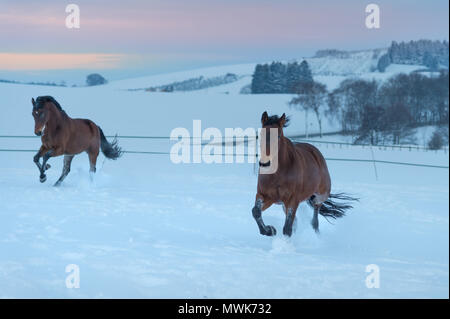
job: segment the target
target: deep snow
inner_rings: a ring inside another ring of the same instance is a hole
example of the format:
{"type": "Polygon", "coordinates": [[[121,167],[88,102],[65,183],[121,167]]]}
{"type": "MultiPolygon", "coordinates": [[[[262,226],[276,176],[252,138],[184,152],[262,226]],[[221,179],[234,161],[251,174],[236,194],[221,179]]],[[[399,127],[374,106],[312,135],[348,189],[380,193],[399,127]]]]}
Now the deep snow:
{"type": "MultiPolygon", "coordinates": [[[[347,216],[330,224],[320,217],[321,234],[317,237],[310,225],[311,209],[303,204],[299,207],[296,233],[288,240],[281,235],[271,238],[261,236],[251,215],[257,180],[254,164],[172,164],[168,155],[126,154],[116,162],[99,158],[98,171],[92,184],[89,179],[87,155],[75,157],[71,172],[60,188],[51,187],[62,169],[62,158],[52,159],[47,183],[39,184],[37,170],[32,161],[32,153],[0,152],[0,298],[20,297],[103,298],[107,297],[236,298],[268,297],[279,298],[448,298],[449,294],[449,213],[448,169],[376,164],[378,181],[372,163],[328,161],[334,192],[343,191],[360,197],[360,201],[347,216]],[[67,264],[77,264],[80,268],[80,289],[68,289],[65,285],[67,264]],[[369,263],[380,267],[380,288],[367,289],[365,282],[369,263]]],[[[228,94],[212,89],[198,92],[165,94],[127,91],[122,89],[148,84],[146,80],[133,79],[126,82],[91,88],[52,88],[21,85],[0,84],[1,100],[0,135],[31,135],[33,131],[30,98],[39,95],[53,95],[72,117],[89,117],[102,127],[106,134],[168,136],[173,128],[180,126],[192,131],[192,119],[201,119],[203,127],[258,127],[261,113],[266,109],[271,113],[287,112],[292,115],[292,125],[286,130],[289,135],[303,133],[303,113],[288,108],[289,95],[239,95],[234,91],[228,94]]],[[[383,149],[373,148],[375,159],[448,166],[448,153],[383,149]]],[[[327,158],[371,159],[372,151],[366,147],[341,147],[317,144],[327,158]]],[[[120,143],[126,150],[169,151],[171,143],[165,140],[120,139],[120,143]]],[[[0,148],[39,149],[38,138],[0,139],[0,148]]],[[[266,223],[274,225],[281,234],[284,217],[280,206],[273,206],[263,214],[266,223]]],[[[333,131],[338,127],[328,123],[325,131],[333,131]]]]}

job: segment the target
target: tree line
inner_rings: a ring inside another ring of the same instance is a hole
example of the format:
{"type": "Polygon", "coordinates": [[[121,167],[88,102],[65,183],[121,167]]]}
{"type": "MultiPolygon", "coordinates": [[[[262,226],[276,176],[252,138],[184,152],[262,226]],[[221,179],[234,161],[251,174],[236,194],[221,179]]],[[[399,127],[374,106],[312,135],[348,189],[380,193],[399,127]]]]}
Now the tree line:
{"type": "Polygon", "coordinates": [[[152,87],[146,89],[146,91],[153,92],[167,92],[184,91],[188,91],[199,90],[221,85],[232,83],[239,80],[241,78],[237,75],[232,73],[227,73],[227,74],[219,76],[208,78],[201,76],[196,78],[192,78],[182,81],[173,82],[169,84],[152,87]]]}
{"type": "Polygon", "coordinates": [[[253,94],[257,94],[297,93],[297,88],[300,86],[307,85],[313,82],[312,73],[307,62],[305,60],[300,63],[294,62],[284,64],[280,62],[273,62],[270,64],[260,64],[256,65],[251,84],[251,91],[253,94]]]}
{"type": "Polygon", "coordinates": [[[393,41],[386,54],[380,57],[377,67],[380,72],[384,72],[387,67],[392,63],[399,64],[404,64],[423,65],[433,71],[437,71],[442,66],[448,68],[449,64],[449,44],[447,41],[417,40],[419,41],[399,42],[393,41]]]}

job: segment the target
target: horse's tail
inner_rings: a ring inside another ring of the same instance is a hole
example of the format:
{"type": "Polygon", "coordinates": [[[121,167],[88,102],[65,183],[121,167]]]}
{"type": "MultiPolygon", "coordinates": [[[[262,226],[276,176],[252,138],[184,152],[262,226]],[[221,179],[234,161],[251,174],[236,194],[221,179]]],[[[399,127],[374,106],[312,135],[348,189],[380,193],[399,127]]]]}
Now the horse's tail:
{"type": "Polygon", "coordinates": [[[104,154],[106,158],[115,160],[120,157],[123,153],[121,149],[118,144],[117,138],[117,134],[111,143],[107,141],[107,140],[101,128],[99,126],[99,130],[101,138],[101,150],[103,154],[104,154]]]}
{"type": "MultiPolygon", "coordinates": [[[[336,194],[331,194],[325,202],[320,206],[319,214],[325,217],[330,217],[334,219],[339,218],[345,216],[346,211],[354,207],[349,202],[359,201],[359,199],[348,195],[344,193],[338,193],[336,194]],[[345,202],[338,203],[334,200],[341,200],[345,202]]],[[[314,197],[312,197],[308,200],[308,204],[312,207],[314,207],[313,200],[314,197]]]]}

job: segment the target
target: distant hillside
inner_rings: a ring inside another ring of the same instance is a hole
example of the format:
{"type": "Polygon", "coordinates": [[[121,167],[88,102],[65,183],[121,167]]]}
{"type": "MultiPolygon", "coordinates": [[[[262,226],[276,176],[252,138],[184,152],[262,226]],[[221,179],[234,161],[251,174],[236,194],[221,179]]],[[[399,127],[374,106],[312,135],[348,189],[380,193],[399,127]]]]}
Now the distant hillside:
{"type": "Polygon", "coordinates": [[[316,75],[338,75],[342,76],[357,75],[375,71],[377,68],[377,64],[380,57],[387,52],[387,49],[378,49],[358,51],[344,51],[332,49],[325,50],[319,50],[313,57],[305,59],[309,64],[313,74],[316,75]]]}
{"type": "Polygon", "coordinates": [[[356,75],[376,71],[384,72],[390,64],[417,65],[423,66],[433,71],[443,68],[449,68],[449,43],[445,41],[420,40],[416,41],[402,42],[398,43],[393,41],[389,48],[359,51],[347,51],[332,49],[319,50],[313,57],[306,59],[310,65],[313,74],[318,75],[340,75],[344,76],[351,75],[356,75]]]}
{"type": "Polygon", "coordinates": [[[449,43],[446,41],[442,41],[421,40],[417,41],[403,42],[398,43],[394,41],[392,43],[388,53],[392,63],[403,64],[419,64],[426,65],[427,61],[426,60],[427,57],[436,58],[438,63],[447,67],[449,66],[449,43]]]}
{"type": "Polygon", "coordinates": [[[346,51],[339,50],[333,49],[326,49],[324,50],[318,50],[313,57],[314,58],[334,57],[335,58],[350,58],[350,53],[346,51]]]}
{"type": "MultiPolygon", "coordinates": [[[[443,42],[427,40],[404,42],[397,44],[393,43],[390,47],[355,51],[349,51],[334,49],[319,50],[311,57],[297,59],[297,64],[304,60],[308,63],[311,73],[315,80],[326,84],[329,90],[336,88],[343,79],[350,77],[356,77],[383,81],[398,73],[408,73],[419,70],[425,71],[430,68],[423,64],[430,59],[429,65],[435,64],[436,56],[439,60],[438,69],[448,64],[448,42],[443,42]]],[[[250,85],[257,66],[272,65],[272,61],[264,61],[260,63],[253,63],[234,65],[226,65],[134,78],[110,82],[107,86],[117,89],[160,91],[180,91],[206,89],[210,91],[214,88],[219,92],[251,92],[250,85]],[[227,77],[226,74],[231,74],[236,77],[227,77]]],[[[280,60],[272,66],[271,77],[278,78],[272,74],[288,73],[288,65],[295,65],[295,60],[285,61],[280,60]]],[[[297,68],[291,68],[285,82],[297,77],[299,72],[290,72],[297,68]]],[[[272,91],[280,93],[284,90],[276,89],[272,91]]],[[[279,88],[284,86],[282,82],[277,84],[279,88]]]]}
{"type": "Polygon", "coordinates": [[[201,76],[196,78],[192,78],[182,81],[174,82],[167,84],[149,88],[145,91],[156,92],[163,92],[186,91],[190,91],[199,90],[231,83],[238,81],[240,77],[232,73],[228,73],[225,75],[208,78],[201,76]]]}
{"type": "Polygon", "coordinates": [[[415,65],[422,65],[434,71],[440,68],[449,68],[449,43],[445,41],[419,40],[417,41],[402,42],[398,43],[393,41],[386,54],[381,57],[377,67],[379,71],[383,72],[388,65],[392,63],[398,64],[415,65]]]}
{"type": "Polygon", "coordinates": [[[49,86],[61,87],[65,87],[67,86],[64,81],[59,84],[52,82],[26,82],[16,81],[12,80],[0,79],[0,83],[20,84],[29,85],[49,86]]]}

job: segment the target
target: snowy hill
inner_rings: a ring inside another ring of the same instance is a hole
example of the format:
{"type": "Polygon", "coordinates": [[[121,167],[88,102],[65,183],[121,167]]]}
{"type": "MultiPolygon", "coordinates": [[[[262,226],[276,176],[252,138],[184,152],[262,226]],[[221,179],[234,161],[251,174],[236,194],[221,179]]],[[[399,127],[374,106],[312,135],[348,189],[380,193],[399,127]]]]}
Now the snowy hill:
{"type": "Polygon", "coordinates": [[[351,52],[344,52],[347,54],[328,54],[330,55],[321,54],[317,57],[307,58],[306,59],[309,64],[314,75],[319,75],[324,76],[328,75],[347,76],[351,75],[353,76],[371,72],[376,70],[377,63],[380,56],[386,53],[388,49],[376,49],[374,50],[370,50],[351,52]]]}
{"type": "MultiPolygon", "coordinates": [[[[327,85],[328,91],[336,88],[343,79],[350,77],[358,77],[368,79],[373,79],[383,81],[396,74],[401,73],[408,73],[425,68],[419,65],[408,65],[392,64],[388,66],[385,72],[381,73],[376,70],[377,62],[380,56],[386,53],[387,49],[376,49],[371,50],[348,52],[344,55],[336,56],[335,55],[306,58],[305,59],[309,64],[315,80],[327,85]]],[[[228,65],[157,75],[110,82],[107,86],[110,88],[120,90],[141,90],[149,88],[168,85],[172,83],[186,81],[195,78],[202,77],[206,79],[212,79],[229,73],[234,74],[241,79],[232,83],[220,85],[201,90],[208,92],[239,94],[244,86],[250,85],[252,81],[252,77],[256,64],[241,64],[239,65],[228,65]]]]}
{"type": "Polygon", "coordinates": [[[242,64],[240,65],[229,65],[216,67],[204,68],[186,71],[157,75],[117,81],[113,81],[107,85],[115,89],[144,89],[153,86],[165,85],[174,82],[178,82],[202,76],[206,78],[213,77],[229,73],[232,73],[240,76],[243,75],[252,75],[255,65],[256,64],[242,64]]]}

